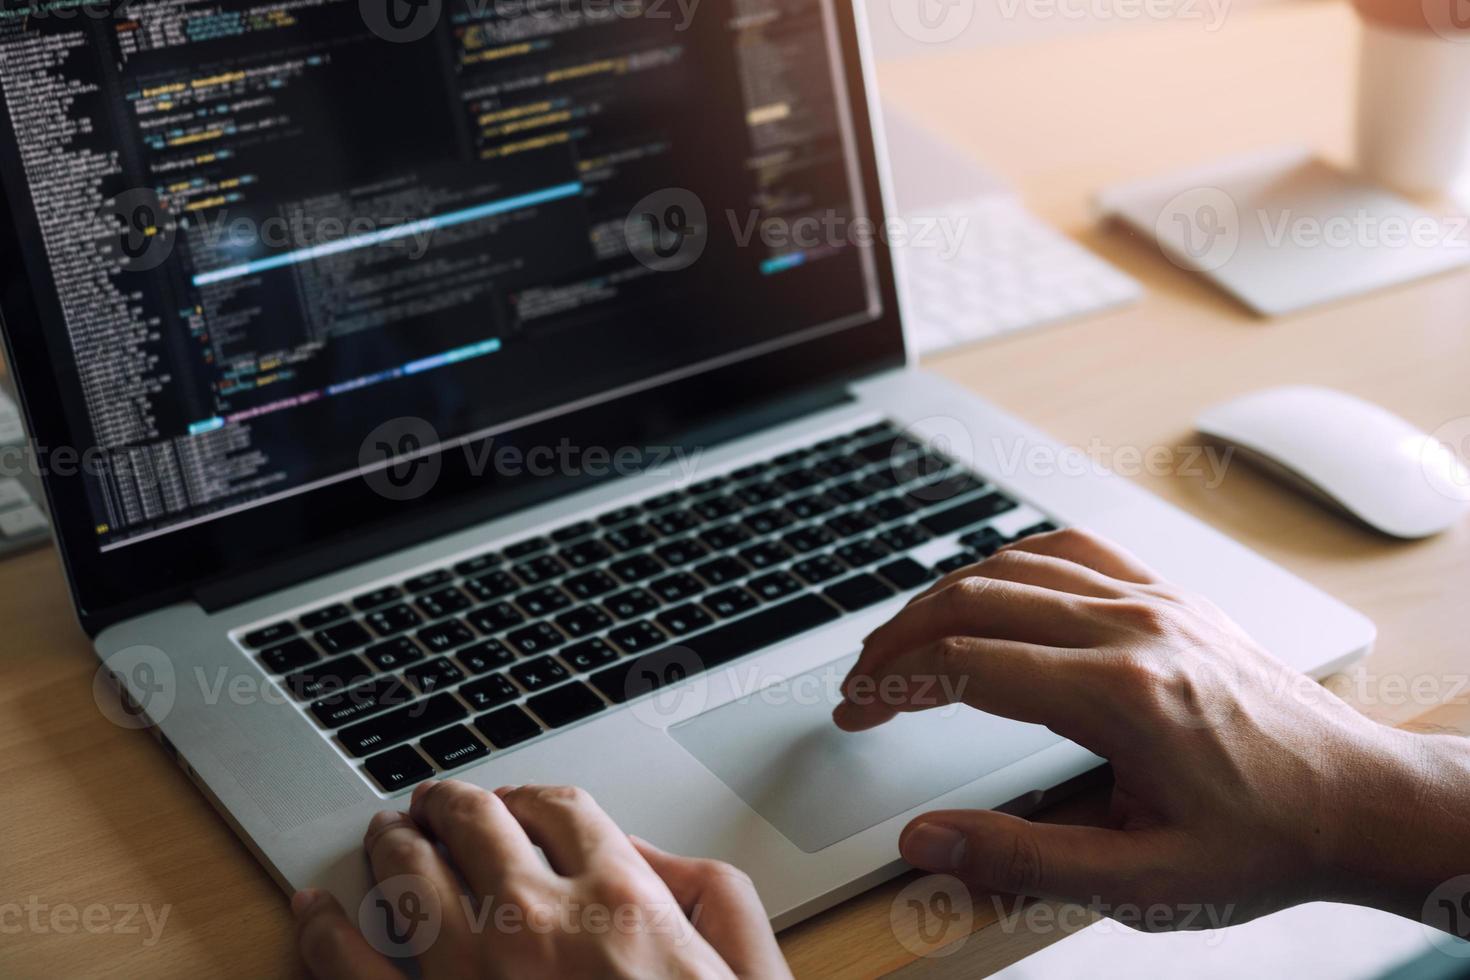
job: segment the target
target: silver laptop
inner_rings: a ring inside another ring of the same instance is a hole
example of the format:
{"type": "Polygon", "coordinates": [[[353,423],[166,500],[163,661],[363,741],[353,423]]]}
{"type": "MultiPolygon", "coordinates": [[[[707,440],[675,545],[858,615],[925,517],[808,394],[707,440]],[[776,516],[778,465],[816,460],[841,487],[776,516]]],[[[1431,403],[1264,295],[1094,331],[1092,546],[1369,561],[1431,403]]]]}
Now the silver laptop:
{"type": "Polygon", "coordinates": [[[151,728],[284,888],[328,886],[352,909],[371,885],[359,842],[368,819],[435,775],[492,787],[536,781],[586,786],[626,829],[675,851],[721,857],[750,871],[776,925],[789,924],[899,871],[895,838],[906,820],[928,807],[1024,806],[1100,761],[1046,730],[956,708],[909,715],[861,736],[837,733],[828,715],[859,640],[934,576],[1050,526],[1084,524],[1122,542],[1181,583],[1209,594],[1282,659],[1318,675],[1367,650],[1374,628],[1360,615],[976,397],[907,363],[885,218],[884,166],[858,16],[834,0],[714,0],[696,9],[660,4],[517,7],[449,2],[388,7],[367,0],[269,7],[142,3],[0,24],[0,256],[6,333],[81,625],[131,702],[118,721],[151,728]]]}

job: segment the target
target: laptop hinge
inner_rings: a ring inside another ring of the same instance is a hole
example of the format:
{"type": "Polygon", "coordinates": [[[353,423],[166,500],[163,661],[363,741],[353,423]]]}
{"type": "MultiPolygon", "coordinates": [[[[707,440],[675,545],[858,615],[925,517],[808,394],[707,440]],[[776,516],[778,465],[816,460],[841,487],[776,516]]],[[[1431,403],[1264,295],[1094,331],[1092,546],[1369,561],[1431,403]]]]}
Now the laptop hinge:
{"type": "MultiPolygon", "coordinates": [[[[451,500],[420,508],[420,515],[357,531],[295,552],[286,552],[272,561],[198,585],[191,597],[210,613],[453,533],[480,523],[622,478],[614,476],[604,478],[542,479],[504,490],[491,496],[468,494],[459,502],[451,500]]],[[[685,433],[668,436],[669,446],[707,449],[792,420],[856,400],[845,382],[748,409],[685,433]]]]}

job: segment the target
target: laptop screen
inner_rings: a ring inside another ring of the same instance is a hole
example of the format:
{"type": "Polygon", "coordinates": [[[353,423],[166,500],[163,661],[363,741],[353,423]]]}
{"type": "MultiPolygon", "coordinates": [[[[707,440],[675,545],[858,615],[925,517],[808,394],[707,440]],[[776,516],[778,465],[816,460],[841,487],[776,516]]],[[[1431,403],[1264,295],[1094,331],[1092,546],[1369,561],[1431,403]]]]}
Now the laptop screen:
{"type": "Polygon", "coordinates": [[[862,164],[866,119],[854,124],[840,14],[829,0],[0,0],[0,83],[11,137],[0,142],[0,176],[67,428],[81,456],[88,521],[99,554],[126,549],[359,477],[365,470],[574,412],[861,326],[883,316],[884,297],[862,164]]]}

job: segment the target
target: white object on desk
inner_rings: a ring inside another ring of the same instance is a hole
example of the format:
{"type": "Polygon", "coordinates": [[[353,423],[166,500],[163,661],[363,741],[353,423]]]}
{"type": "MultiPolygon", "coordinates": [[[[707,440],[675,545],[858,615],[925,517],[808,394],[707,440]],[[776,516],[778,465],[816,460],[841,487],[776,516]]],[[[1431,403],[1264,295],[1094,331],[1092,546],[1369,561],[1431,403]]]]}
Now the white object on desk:
{"type": "Polygon", "coordinates": [[[1137,300],[1143,291],[1136,282],[1032,215],[1002,180],[892,106],[885,106],[883,120],[897,214],[910,241],[892,249],[903,300],[907,344],[921,355],[1114,308],[1137,300]]]}
{"type": "Polygon", "coordinates": [[[1113,187],[1100,194],[1097,202],[1105,215],[1118,218],[1143,235],[1155,239],[1166,256],[1180,267],[1202,274],[1257,313],[1274,317],[1470,265],[1470,226],[1454,215],[1435,215],[1372,183],[1330,167],[1302,149],[1277,150],[1229,159],[1195,169],[1113,187]]]}
{"type": "MultiPolygon", "coordinates": [[[[49,525],[45,514],[22,481],[15,475],[0,475],[0,556],[41,542],[49,536],[49,525]]],[[[0,450],[13,450],[0,453],[4,460],[24,462],[30,460],[29,454],[13,452],[14,447],[24,448],[26,437],[18,406],[5,391],[0,390],[0,450]]]]}
{"type": "MultiPolygon", "coordinates": [[[[1370,22],[1363,25],[1360,50],[1356,131],[1358,164],[1367,175],[1410,193],[1448,193],[1470,183],[1470,45],[1452,42],[1437,32],[1394,29],[1370,22]]],[[[1423,8],[1447,16],[1453,7],[1446,3],[1423,8]]],[[[1461,26],[1455,37],[1462,42],[1470,38],[1461,26]]]]}
{"type": "Polygon", "coordinates": [[[1202,433],[1231,444],[1268,465],[1272,471],[1390,536],[1413,539],[1441,532],[1465,517],[1470,500],[1470,474],[1448,446],[1383,408],[1340,391],[1316,386],[1284,386],[1251,393],[1204,411],[1195,424],[1202,433]]]}
{"type": "MultiPolygon", "coordinates": [[[[1310,903],[1224,929],[1154,933],[1139,932],[1111,920],[1102,920],[993,975],[993,980],[1049,980],[1084,976],[1090,980],[1131,980],[1185,977],[1195,980],[1234,980],[1256,977],[1289,977],[1295,980],[1378,980],[1409,963],[1423,964],[1423,968],[1404,975],[1430,980],[1465,965],[1470,945],[1411,920],[1372,909],[1332,903],[1310,903]]],[[[1026,928],[1026,911],[1022,909],[1016,928],[1026,928]]]]}

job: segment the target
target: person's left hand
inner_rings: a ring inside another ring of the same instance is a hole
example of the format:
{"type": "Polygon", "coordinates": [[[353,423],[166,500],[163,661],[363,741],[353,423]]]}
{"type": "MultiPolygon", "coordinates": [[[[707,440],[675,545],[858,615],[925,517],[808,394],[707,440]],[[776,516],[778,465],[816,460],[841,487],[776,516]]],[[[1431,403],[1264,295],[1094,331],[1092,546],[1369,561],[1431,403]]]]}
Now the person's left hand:
{"type": "MultiPolygon", "coordinates": [[[[622,832],[585,791],[572,787],[506,787],[493,794],[459,781],[423,783],[414,792],[409,813],[379,812],[370,823],[363,843],[379,883],[403,876],[418,890],[412,907],[438,918],[438,933],[417,958],[426,980],[469,977],[791,977],[749,877],[725,863],[673,856],[622,832]]],[[[386,980],[402,976],[365,938],[332,895],[306,889],[292,898],[301,954],[314,977],[386,980]]]]}

